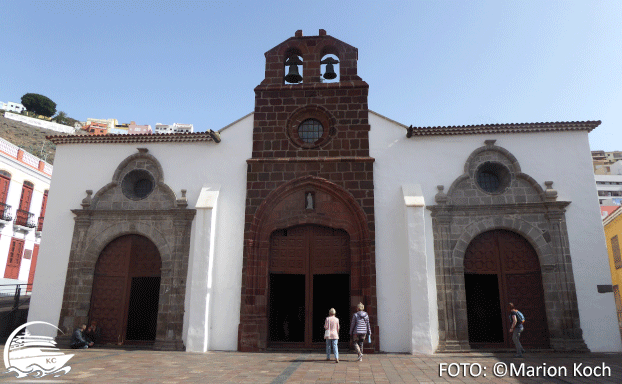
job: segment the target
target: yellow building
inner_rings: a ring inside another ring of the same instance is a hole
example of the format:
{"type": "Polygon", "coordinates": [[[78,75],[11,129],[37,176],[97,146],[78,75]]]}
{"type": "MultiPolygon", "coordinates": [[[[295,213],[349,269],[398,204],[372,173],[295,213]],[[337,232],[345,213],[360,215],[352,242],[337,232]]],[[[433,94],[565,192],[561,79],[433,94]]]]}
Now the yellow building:
{"type": "Polygon", "coordinates": [[[618,322],[621,335],[622,338],[622,300],[621,296],[622,286],[622,258],[620,248],[620,242],[622,238],[622,208],[618,207],[613,213],[609,215],[603,220],[605,234],[607,240],[608,254],[612,278],[613,291],[617,310],[618,322]]]}

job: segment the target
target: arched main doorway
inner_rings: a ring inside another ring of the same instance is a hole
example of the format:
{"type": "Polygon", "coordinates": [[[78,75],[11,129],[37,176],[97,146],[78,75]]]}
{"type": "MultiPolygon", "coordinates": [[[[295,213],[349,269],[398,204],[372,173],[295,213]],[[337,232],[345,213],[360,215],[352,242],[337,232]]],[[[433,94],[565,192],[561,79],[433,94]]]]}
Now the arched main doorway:
{"type": "Polygon", "coordinates": [[[96,321],[101,328],[102,343],[137,343],[155,340],[157,323],[161,267],[161,259],[157,248],[148,238],[138,235],[125,235],[115,239],[106,246],[101,253],[96,264],[90,308],[89,321],[96,321]]]}
{"type": "Polygon", "coordinates": [[[549,348],[549,335],[544,300],[542,280],[539,259],[534,249],[525,238],[513,232],[505,230],[493,230],[478,235],[468,246],[464,260],[464,270],[467,310],[469,341],[472,348],[513,348],[507,304],[511,301],[526,316],[525,329],[521,336],[521,344],[527,348],[549,348]]]}
{"type": "Polygon", "coordinates": [[[347,231],[316,225],[304,225],[273,231],[270,240],[269,273],[269,342],[271,346],[309,347],[316,345],[324,345],[324,333],[323,324],[330,308],[335,308],[341,321],[340,341],[348,342],[348,321],[350,313],[350,242],[347,231]]]}

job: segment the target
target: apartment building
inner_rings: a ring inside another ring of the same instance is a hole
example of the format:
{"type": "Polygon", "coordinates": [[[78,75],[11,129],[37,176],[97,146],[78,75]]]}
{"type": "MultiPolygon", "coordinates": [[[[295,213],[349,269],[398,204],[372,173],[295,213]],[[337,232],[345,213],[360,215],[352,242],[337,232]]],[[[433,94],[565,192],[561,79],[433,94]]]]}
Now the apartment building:
{"type": "Polygon", "coordinates": [[[174,123],[171,125],[167,124],[157,123],[155,126],[155,133],[160,134],[183,133],[193,133],[193,124],[188,124],[174,123]]]}
{"type": "Polygon", "coordinates": [[[153,133],[152,129],[150,125],[138,125],[133,121],[132,120],[128,126],[128,134],[132,135],[137,134],[149,134],[153,133]]]}
{"type": "MultiPolygon", "coordinates": [[[[0,139],[0,281],[4,284],[20,284],[25,283],[32,284],[34,277],[39,249],[39,245],[46,209],[48,193],[52,172],[52,166],[40,159],[26,152],[4,139],[0,139]]],[[[29,284],[28,291],[33,286],[29,284]]]]}

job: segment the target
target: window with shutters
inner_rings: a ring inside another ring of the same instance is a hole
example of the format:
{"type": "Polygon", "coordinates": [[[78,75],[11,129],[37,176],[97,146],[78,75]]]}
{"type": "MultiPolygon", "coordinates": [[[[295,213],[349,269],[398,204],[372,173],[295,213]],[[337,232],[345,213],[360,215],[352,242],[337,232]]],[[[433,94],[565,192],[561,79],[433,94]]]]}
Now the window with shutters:
{"type": "Polygon", "coordinates": [[[10,214],[10,206],[6,205],[9,187],[11,178],[11,174],[4,170],[0,170],[0,220],[11,220],[12,218],[10,214]]]}
{"type": "Polygon", "coordinates": [[[16,213],[16,217],[15,222],[17,225],[24,226],[34,227],[34,222],[29,226],[29,220],[33,215],[29,212],[31,203],[34,185],[30,182],[24,181],[21,194],[19,206],[16,213]]]}
{"type": "Polygon", "coordinates": [[[42,204],[40,214],[38,220],[37,231],[42,231],[43,223],[45,215],[46,208],[48,195],[48,190],[45,190],[44,192],[42,204]]]}
{"type": "Polygon", "coordinates": [[[617,269],[622,268],[622,263],[619,245],[618,237],[617,235],[611,238],[611,246],[615,267],[617,269]]]}

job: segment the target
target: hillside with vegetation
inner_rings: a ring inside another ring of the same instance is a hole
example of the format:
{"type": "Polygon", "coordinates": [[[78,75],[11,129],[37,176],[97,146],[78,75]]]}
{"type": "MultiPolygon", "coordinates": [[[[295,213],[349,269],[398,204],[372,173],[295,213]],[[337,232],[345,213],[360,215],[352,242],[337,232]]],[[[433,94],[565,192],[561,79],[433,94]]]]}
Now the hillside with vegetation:
{"type": "MultiPolygon", "coordinates": [[[[61,135],[65,136],[69,134],[41,128],[6,118],[0,114],[0,137],[14,144],[33,155],[40,158],[53,165],[56,146],[45,138],[46,136],[61,135]]],[[[89,134],[83,131],[77,131],[76,134],[89,134]]]]}

